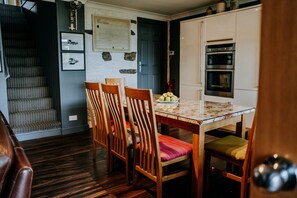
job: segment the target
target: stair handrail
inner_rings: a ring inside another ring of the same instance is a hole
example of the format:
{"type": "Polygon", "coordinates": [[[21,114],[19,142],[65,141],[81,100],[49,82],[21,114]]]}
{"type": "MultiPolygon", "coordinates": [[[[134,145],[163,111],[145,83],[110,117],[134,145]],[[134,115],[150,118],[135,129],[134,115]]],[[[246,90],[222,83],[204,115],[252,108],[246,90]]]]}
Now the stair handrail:
{"type": "Polygon", "coordinates": [[[2,31],[1,22],[0,23],[0,42],[1,40],[0,45],[0,60],[1,62],[0,67],[1,65],[4,72],[5,77],[7,80],[10,76],[9,70],[6,59],[4,52],[3,43],[2,31]]]}

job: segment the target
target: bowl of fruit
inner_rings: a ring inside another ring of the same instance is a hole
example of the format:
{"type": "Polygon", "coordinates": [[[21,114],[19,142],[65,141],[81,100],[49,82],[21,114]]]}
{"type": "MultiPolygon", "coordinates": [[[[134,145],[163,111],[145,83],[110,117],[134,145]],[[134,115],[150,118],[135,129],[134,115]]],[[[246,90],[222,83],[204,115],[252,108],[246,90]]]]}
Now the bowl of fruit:
{"type": "Polygon", "coordinates": [[[171,92],[165,92],[167,93],[163,93],[157,100],[157,102],[162,103],[177,103],[179,100],[180,99],[171,92]]]}

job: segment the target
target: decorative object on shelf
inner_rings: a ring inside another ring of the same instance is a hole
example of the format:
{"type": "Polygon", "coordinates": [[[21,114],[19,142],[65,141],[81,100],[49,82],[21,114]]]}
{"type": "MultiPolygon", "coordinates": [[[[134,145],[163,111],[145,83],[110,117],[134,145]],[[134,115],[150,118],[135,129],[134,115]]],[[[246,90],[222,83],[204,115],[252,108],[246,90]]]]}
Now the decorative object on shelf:
{"type": "Polygon", "coordinates": [[[216,13],[218,13],[226,11],[226,6],[227,4],[225,0],[219,0],[216,5],[216,13]]]}
{"type": "Polygon", "coordinates": [[[71,31],[76,30],[77,30],[77,9],[78,11],[81,7],[82,3],[80,1],[76,0],[72,1],[70,3],[70,24],[69,28],[71,31]]]}
{"type": "Polygon", "coordinates": [[[234,10],[239,8],[239,1],[237,0],[230,0],[230,10],[234,10]]]}
{"type": "Polygon", "coordinates": [[[206,11],[206,15],[211,15],[213,12],[212,8],[209,6],[206,11]]]}

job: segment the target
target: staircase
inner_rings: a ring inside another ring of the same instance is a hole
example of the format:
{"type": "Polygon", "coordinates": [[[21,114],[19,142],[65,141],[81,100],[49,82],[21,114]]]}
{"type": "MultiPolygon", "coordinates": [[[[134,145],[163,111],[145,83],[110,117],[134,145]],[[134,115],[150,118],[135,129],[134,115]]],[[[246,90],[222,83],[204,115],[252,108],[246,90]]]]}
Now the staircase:
{"type": "Polygon", "coordinates": [[[53,101],[49,94],[49,88],[47,85],[46,81],[35,44],[35,39],[32,31],[19,7],[5,5],[0,5],[0,12],[3,42],[4,54],[5,55],[10,74],[10,78],[7,79],[7,87],[9,115],[9,119],[10,125],[17,136],[27,135],[31,133],[26,139],[34,139],[40,137],[39,133],[45,134],[49,131],[48,135],[41,135],[42,137],[49,136],[49,133],[58,133],[61,129],[61,122],[58,121],[57,112],[53,106],[53,101]]]}

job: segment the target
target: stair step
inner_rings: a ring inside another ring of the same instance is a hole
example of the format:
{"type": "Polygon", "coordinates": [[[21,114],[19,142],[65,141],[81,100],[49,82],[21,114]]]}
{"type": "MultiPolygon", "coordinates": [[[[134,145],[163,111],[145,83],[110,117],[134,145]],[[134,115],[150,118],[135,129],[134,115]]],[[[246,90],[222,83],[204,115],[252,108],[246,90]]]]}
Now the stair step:
{"type": "Polygon", "coordinates": [[[8,96],[8,100],[22,99],[37,98],[48,97],[49,95],[49,91],[48,87],[31,87],[29,88],[8,88],[7,91],[8,96]]]}
{"type": "MultiPolygon", "coordinates": [[[[1,13],[0,15],[1,21],[3,23],[20,24],[26,24],[27,22],[25,18],[24,18],[22,13],[12,12],[13,13],[5,14],[1,13]]],[[[0,11],[1,12],[1,9],[0,11]]]]}
{"type": "Polygon", "coordinates": [[[37,56],[37,52],[36,48],[5,48],[5,53],[6,57],[21,57],[32,56],[30,57],[34,56],[37,56]]]}
{"type": "Polygon", "coordinates": [[[2,31],[2,35],[3,39],[12,40],[12,39],[15,40],[25,39],[29,39],[33,40],[33,38],[34,38],[32,33],[30,32],[16,32],[6,31],[2,31]]]}
{"type": "Polygon", "coordinates": [[[25,22],[21,20],[19,23],[17,23],[13,21],[12,21],[13,23],[8,22],[4,23],[1,24],[2,31],[9,31],[14,32],[12,31],[23,32],[29,32],[33,31],[31,30],[32,28],[26,23],[28,22],[24,23],[25,22]]]}
{"type": "Polygon", "coordinates": [[[57,119],[57,111],[53,109],[48,109],[46,110],[42,110],[26,111],[22,112],[10,113],[9,116],[10,125],[13,127],[31,124],[42,122],[47,122],[56,121],[57,119]]]}
{"type": "Polygon", "coordinates": [[[36,77],[12,77],[7,80],[7,87],[10,88],[16,88],[33,87],[41,87],[46,85],[46,80],[44,76],[38,76],[36,77]]]}
{"type": "Polygon", "coordinates": [[[4,48],[26,48],[24,49],[28,48],[32,48],[35,47],[35,41],[32,39],[21,40],[5,39],[4,41],[3,39],[3,44],[4,48]]]}
{"type": "Polygon", "coordinates": [[[13,77],[27,77],[38,76],[42,76],[43,74],[43,68],[39,66],[34,66],[36,67],[11,67],[9,68],[10,76],[13,77]]]}
{"type": "Polygon", "coordinates": [[[14,12],[19,12],[19,13],[21,12],[21,8],[17,6],[5,4],[0,4],[0,11],[4,12],[2,13],[7,12],[9,13],[14,12]]]}
{"type": "Polygon", "coordinates": [[[36,110],[49,109],[53,108],[53,103],[52,98],[37,98],[35,99],[28,99],[16,100],[12,100],[8,101],[9,108],[9,112],[12,113],[20,112],[25,111],[36,110]]]}
{"type": "Polygon", "coordinates": [[[9,67],[22,66],[36,66],[40,65],[40,59],[37,57],[8,57],[6,58],[7,62],[7,63],[9,67]]]}
{"type": "Polygon", "coordinates": [[[61,122],[55,121],[51,121],[49,122],[41,122],[30,124],[25,125],[17,126],[12,127],[12,131],[13,130],[15,134],[18,134],[26,132],[35,131],[47,130],[50,129],[61,128],[61,122]]]}

